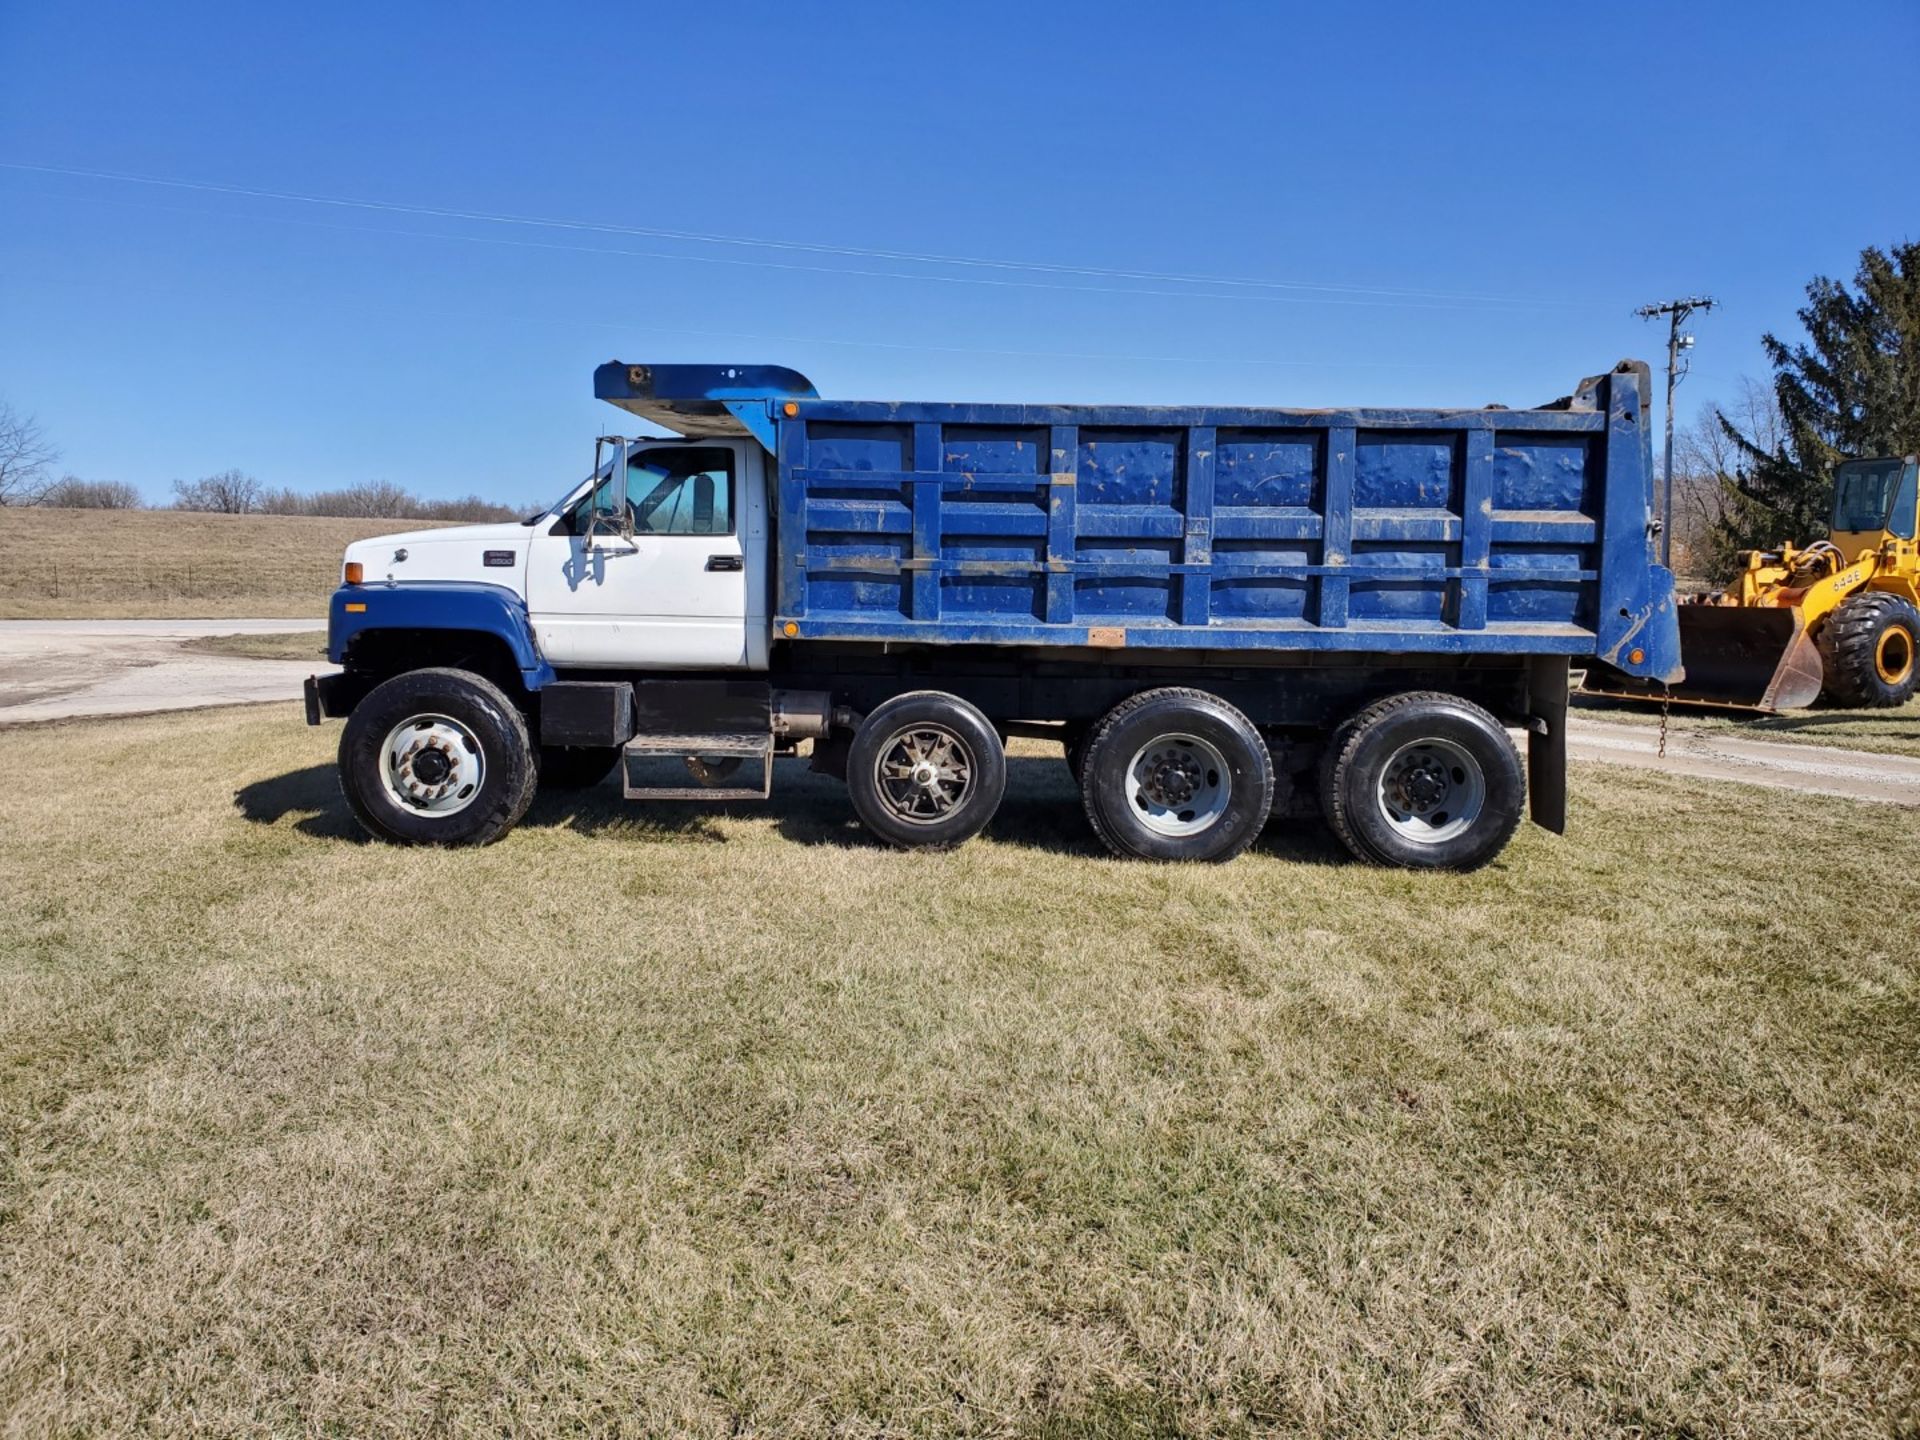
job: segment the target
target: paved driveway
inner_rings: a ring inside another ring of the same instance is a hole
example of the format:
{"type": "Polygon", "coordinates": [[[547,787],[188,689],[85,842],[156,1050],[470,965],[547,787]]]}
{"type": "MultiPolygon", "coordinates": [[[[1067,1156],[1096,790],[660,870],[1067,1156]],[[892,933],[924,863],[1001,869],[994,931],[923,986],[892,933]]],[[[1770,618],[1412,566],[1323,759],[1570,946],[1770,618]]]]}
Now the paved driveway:
{"type": "Polygon", "coordinates": [[[304,676],[324,667],[324,662],[276,661],[198,654],[182,649],[182,641],[200,636],[322,630],[325,621],[277,619],[173,620],[0,620],[0,724],[144,712],[298,698],[304,676]]]}

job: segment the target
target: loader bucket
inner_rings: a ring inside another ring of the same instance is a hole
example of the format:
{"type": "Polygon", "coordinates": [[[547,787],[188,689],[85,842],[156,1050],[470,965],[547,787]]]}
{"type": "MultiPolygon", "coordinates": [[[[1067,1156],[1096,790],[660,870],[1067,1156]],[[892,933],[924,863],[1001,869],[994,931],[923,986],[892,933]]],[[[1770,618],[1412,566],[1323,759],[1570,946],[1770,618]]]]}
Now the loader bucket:
{"type": "MultiPolygon", "coordinates": [[[[1677,703],[1770,711],[1803,708],[1815,702],[1823,686],[1820,656],[1798,608],[1682,605],[1678,609],[1684,681],[1671,687],[1671,699],[1677,703]]],[[[1585,692],[1622,698],[1661,700],[1667,695],[1661,684],[1632,677],[1597,661],[1589,669],[1582,687],[1585,692]]]]}

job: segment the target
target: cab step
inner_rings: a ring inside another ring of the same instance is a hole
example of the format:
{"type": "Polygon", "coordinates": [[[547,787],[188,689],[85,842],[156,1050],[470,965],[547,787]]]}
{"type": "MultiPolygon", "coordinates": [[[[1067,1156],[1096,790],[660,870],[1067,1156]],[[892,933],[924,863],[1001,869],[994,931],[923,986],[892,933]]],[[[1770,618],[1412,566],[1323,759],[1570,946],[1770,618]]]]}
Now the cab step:
{"type": "Polygon", "coordinates": [[[693,732],[640,735],[625,743],[622,756],[623,797],[627,799],[720,801],[763,800],[770,796],[774,739],[772,733],[693,732]],[[647,763],[673,758],[685,762],[696,783],[681,785],[653,785],[635,779],[644,774],[647,763]],[[758,760],[760,772],[758,785],[730,786],[722,783],[743,765],[758,760]],[[713,772],[712,783],[699,783],[697,765],[713,772]]]}

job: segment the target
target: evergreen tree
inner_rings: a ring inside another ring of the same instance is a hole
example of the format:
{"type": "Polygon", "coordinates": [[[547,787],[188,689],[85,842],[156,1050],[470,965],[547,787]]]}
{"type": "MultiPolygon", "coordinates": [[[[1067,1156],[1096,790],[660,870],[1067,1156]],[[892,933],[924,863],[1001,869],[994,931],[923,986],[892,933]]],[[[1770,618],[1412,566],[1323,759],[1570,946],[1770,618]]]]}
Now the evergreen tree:
{"type": "Polygon", "coordinates": [[[1920,450],[1920,243],[1903,243],[1885,252],[1871,246],[1862,252],[1852,291],[1839,281],[1817,276],[1807,287],[1808,304],[1797,313],[1808,339],[1790,346],[1768,332],[1762,341],[1772,367],[1783,432],[1771,447],[1744,433],[1722,413],[1718,422],[1738,448],[1740,463],[1724,480],[1727,501],[1714,528],[1713,547],[1717,555],[1775,546],[1784,540],[1803,544],[1827,534],[1833,466],[1848,458],[1908,454],[1920,450]]]}

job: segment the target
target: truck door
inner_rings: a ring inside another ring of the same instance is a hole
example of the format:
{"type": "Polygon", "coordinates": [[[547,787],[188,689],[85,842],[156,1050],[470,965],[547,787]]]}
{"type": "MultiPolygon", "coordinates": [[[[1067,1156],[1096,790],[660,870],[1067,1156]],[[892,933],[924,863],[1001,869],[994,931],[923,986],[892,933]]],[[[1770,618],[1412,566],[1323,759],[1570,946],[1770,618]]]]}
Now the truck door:
{"type": "Polygon", "coordinates": [[[765,565],[749,563],[747,541],[764,550],[759,457],[725,443],[681,444],[635,448],[630,454],[627,492],[632,538],[600,532],[588,544],[585,523],[594,496],[585,493],[530,545],[527,589],[529,610],[541,652],[556,666],[657,669],[727,669],[765,666],[765,565]]]}

